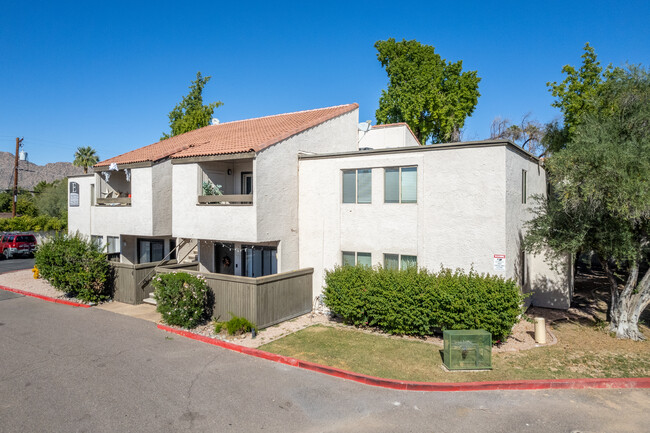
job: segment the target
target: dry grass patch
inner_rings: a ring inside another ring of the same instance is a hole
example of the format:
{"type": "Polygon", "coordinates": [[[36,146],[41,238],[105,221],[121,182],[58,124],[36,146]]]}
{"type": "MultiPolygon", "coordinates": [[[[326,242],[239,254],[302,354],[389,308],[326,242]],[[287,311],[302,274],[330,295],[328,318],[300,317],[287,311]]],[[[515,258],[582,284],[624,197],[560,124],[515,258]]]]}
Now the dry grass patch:
{"type": "MultiPolygon", "coordinates": [[[[480,381],[526,379],[549,379],[595,377],[641,377],[650,376],[650,342],[635,342],[613,338],[601,328],[572,322],[561,322],[551,327],[558,340],[558,344],[519,352],[493,353],[493,371],[465,372],[448,372],[443,369],[440,348],[432,344],[415,341],[387,338],[354,330],[317,325],[308,328],[261,347],[263,350],[373,376],[403,380],[439,382],[480,381]]],[[[645,327],[646,335],[650,333],[645,327]]]]}

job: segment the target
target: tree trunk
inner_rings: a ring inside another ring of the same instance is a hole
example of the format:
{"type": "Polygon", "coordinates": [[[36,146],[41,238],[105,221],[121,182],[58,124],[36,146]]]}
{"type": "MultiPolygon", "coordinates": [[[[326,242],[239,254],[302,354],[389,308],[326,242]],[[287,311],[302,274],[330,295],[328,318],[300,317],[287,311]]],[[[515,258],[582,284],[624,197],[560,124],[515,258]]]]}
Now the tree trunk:
{"type": "Polygon", "coordinates": [[[630,267],[628,276],[624,289],[620,289],[612,271],[606,261],[601,261],[610,283],[611,300],[608,310],[608,318],[610,321],[610,330],[616,333],[616,338],[636,340],[635,341],[645,340],[645,338],[638,328],[638,321],[640,316],[650,302],[650,268],[646,273],[641,281],[637,284],[639,271],[639,267],[636,262],[630,267]]]}

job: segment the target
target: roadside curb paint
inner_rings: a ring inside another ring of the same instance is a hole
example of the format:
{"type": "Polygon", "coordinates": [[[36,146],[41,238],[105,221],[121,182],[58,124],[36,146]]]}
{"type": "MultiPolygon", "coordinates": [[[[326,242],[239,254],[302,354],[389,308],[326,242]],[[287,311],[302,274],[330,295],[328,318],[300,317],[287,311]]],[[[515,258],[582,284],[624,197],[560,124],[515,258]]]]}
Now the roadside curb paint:
{"type": "Polygon", "coordinates": [[[621,389],[650,388],[650,377],[642,378],[604,378],[521,380],[480,382],[440,383],[404,381],[374,377],[322,365],[239,345],[177,329],[165,325],[157,324],[158,329],[244,354],[324,374],[369,385],[391,389],[411,391],[479,391],[512,390],[572,389],[621,389]]]}
{"type": "Polygon", "coordinates": [[[0,290],[3,290],[20,294],[25,296],[37,298],[43,300],[50,302],[72,306],[76,307],[89,308],[91,307],[91,305],[79,303],[62,299],[54,298],[25,291],[17,289],[15,289],[0,285],[0,290]]]}

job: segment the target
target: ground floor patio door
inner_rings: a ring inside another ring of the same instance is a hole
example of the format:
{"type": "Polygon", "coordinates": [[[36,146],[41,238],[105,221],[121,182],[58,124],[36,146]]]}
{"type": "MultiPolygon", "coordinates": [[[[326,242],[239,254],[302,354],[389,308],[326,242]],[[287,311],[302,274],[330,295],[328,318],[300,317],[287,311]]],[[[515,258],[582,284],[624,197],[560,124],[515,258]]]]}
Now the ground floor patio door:
{"type": "Polygon", "coordinates": [[[226,274],[231,275],[235,275],[235,263],[234,258],[235,245],[231,243],[214,243],[214,250],[215,264],[214,268],[216,273],[226,274]]]}
{"type": "Polygon", "coordinates": [[[242,276],[253,277],[258,277],[275,274],[277,273],[277,248],[269,246],[259,246],[243,245],[241,252],[242,276]]]}

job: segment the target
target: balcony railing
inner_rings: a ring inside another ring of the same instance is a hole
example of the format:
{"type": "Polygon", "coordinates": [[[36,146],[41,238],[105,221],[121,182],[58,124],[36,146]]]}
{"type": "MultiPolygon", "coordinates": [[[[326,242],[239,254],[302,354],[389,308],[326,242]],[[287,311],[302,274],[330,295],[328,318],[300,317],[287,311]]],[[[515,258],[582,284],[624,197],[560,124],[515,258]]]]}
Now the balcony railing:
{"type": "Polygon", "coordinates": [[[253,205],[253,194],[238,194],[236,195],[208,195],[198,196],[198,204],[223,205],[253,205]]]}
{"type": "Polygon", "coordinates": [[[131,206],[131,197],[116,197],[112,198],[96,198],[96,204],[100,206],[131,206]]]}

